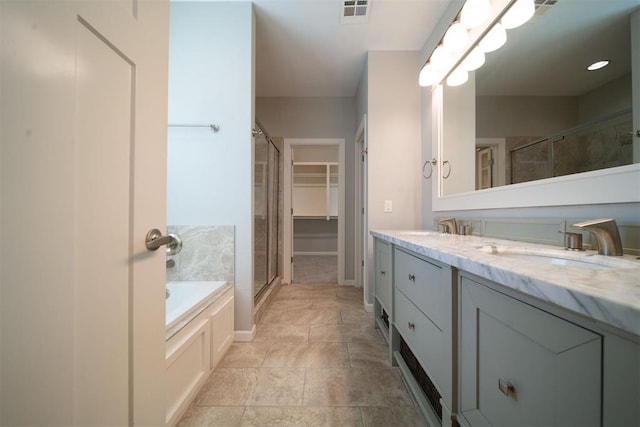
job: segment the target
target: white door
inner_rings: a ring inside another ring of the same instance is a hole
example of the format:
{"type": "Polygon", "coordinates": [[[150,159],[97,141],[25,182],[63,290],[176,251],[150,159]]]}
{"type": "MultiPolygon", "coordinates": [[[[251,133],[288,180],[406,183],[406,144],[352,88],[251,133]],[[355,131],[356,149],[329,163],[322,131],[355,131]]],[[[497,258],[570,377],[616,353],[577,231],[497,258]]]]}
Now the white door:
{"type": "Polygon", "coordinates": [[[164,253],[146,251],[144,240],[149,228],[165,229],[168,2],[158,1],[57,1],[4,0],[0,3],[1,33],[1,183],[1,287],[2,369],[0,425],[162,425],[164,421],[164,253]]]}

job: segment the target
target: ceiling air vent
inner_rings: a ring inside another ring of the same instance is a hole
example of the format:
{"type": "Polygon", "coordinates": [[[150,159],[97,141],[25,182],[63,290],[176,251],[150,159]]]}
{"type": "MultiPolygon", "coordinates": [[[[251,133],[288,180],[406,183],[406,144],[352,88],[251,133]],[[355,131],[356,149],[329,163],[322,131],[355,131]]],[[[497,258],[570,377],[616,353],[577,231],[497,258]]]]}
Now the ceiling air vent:
{"type": "Polygon", "coordinates": [[[364,23],[368,22],[371,5],[372,0],[341,0],[341,18],[340,20],[341,24],[364,23]]]}

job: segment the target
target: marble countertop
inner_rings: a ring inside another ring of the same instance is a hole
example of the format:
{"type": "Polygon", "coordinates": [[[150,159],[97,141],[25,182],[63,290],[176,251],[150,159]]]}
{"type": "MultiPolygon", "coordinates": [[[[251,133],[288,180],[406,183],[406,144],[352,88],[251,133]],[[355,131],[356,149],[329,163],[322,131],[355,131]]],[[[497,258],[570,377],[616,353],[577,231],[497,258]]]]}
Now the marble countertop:
{"type": "Polygon", "coordinates": [[[599,255],[594,251],[575,252],[565,251],[559,247],[485,237],[452,235],[431,231],[372,230],[372,236],[476,275],[537,298],[640,336],[640,262],[635,256],[609,257],[599,255]],[[590,268],[574,265],[558,265],[530,260],[515,256],[499,256],[503,252],[527,255],[542,255],[552,252],[577,261],[592,262],[607,264],[613,268],[590,268]]]}

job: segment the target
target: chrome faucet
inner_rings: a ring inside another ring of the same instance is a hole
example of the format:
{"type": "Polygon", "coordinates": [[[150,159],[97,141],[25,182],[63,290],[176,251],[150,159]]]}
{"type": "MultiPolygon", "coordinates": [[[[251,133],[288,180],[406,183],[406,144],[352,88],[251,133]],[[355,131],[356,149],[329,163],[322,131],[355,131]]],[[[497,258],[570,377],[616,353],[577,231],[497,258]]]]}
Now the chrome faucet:
{"type": "Polygon", "coordinates": [[[445,228],[445,233],[454,234],[458,234],[458,231],[456,221],[454,217],[450,217],[452,218],[446,218],[438,220],[439,224],[444,226],[445,228]]]}
{"type": "Polygon", "coordinates": [[[596,239],[598,246],[598,253],[602,255],[615,256],[623,256],[623,248],[617,225],[614,219],[595,219],[574,224],[571,226],[590,232],[596,239]]]}

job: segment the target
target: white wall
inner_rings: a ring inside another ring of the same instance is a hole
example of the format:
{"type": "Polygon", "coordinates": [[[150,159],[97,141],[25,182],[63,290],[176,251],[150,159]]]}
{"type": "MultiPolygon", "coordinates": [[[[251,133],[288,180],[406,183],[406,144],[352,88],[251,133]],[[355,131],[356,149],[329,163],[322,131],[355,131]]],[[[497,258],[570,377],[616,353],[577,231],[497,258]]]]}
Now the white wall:
{"type": "MultiPolygon", "coordinates": [[[[264,126],[269,134],[273,136],[288,138],[344,138],[346,143],[345,150],[345,236],[353,236],[354,218],[354,162],[355,144],[354,139],[357,128],[355,97],[262,97],[256,99],[256,116],[264,126]]],[[[354,277],[354,240],[348,237],[345,240],[345,279],[351,281],[354,277]]]]}
{"type": "MultiPolygon", "coordinates": [[[[419,228],[421,220],[420,192],[421,188],[421,145],[420,92],[417,82],[420,60],[418,51],[370,51],[367,58],[368,164],[368,221],[369,229],[412,229],[419,228]],[[384,200],[392,200],[394,210],[390,213],[384,213],[384,200]]],[[[368,277],[373,278],[372,238],[369,238],[368,277]]],[[[369,303],[373,302],[371,280],[369,280],[367,299],[369,303]]]]}
{"type": "Polygon", "coordinates": [[[235,225],[235,331],[250,331],[253,326],[253,218],[252,214],[253,192],[253,152],[251,130],[253,126],[254,69],[254,17],[251,2],[173,2],[170,11],[169,124],[185,124],[218,123],[222,129],[218,133],[196,128],[170,128],[168,147],[168,192],[167,223],[175,225],[235,225]]]}

